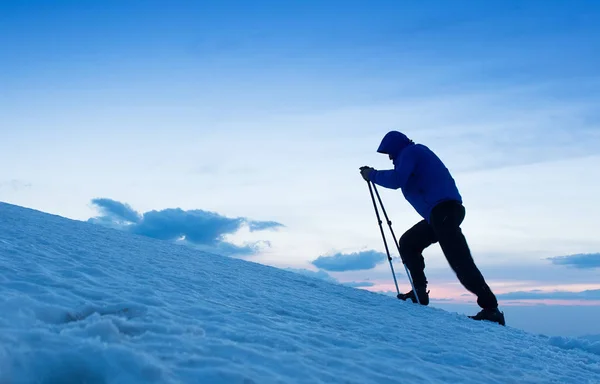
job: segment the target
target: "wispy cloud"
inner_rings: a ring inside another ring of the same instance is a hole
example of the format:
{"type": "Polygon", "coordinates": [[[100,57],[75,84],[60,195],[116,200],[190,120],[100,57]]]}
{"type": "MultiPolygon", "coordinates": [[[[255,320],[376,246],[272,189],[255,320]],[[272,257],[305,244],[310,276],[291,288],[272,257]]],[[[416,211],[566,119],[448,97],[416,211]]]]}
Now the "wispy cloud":
{"type": "Polygon", "coordinates": [[[315,271],[307,269],[301,268],[285,268],[285,270],[299,274],[323,280],[334,283],[337,283],[338,281],[327,273],[327,272],[320,270],[315,271]]]}
{"type": "Polygon", "coordinates": [[[553,264],[560,265],[564,265],[573,267],[581,269],[600,268],[600,253],[591,253],[587,254],[577,254],[564,256],[560,256],[548,258],[553,264]]]}
{"type": "Polygon", "coordinates": [[[545,291],[539,290],[523,291],[519,291],[500,294],[497,294],[498,299],[505,300],[528,300],[532,299],[539,300],[547,299],[564,300],[600,300],[600,289],[596,290],[588,290],[576,292],[566,291],[545,291]]]}
{"type": "Polygon", "coordinates": [[[214,212],[199,210],[183,210],[179,208],[171,208],[158,211],[154,210],[141,214],[126,204],[111,199],[99,198],[91,201],[101,211],[101,216],[92,218],[88,220],[90,222],[123,230],[157,239],[180,242],[224,255],[250,255],[257,252],[261,243],[254,243],[243,246],[239,246],[225,241],[224,236],[235,233],[244,226],[248,226],[251,231],[274,229],[284,225],[271,221],[256,221],[241,217],[233,218],[226,217],[214,212]]]}
{"type": "Polygon", "coordinates": [[[16,191],[28,188],[31,188],[32,184],[29,182],[17,179],[11,179],[13,180],[0,181],[0,189],[6,188],[9,189],[16,191]]]}
{"type": "Polygon", "coordinates": [[[330,275],[326,271],[320,270],[316,271],[302,268],[285,268],[285,270],[319,279],[327,281],[331,283],[343,285],[355,288],[371,287],[375,285],[373,282],[367,281],[358,281],[342,282],[330,275]]]}
{"type": "Polygon", "coordinates": [[[371,287],[373,287],[375,284],[373,282],[367,281],[361,281],[357,282],[347,282],[341,283],[344,285],[356,288],[371,287]]]}
{"type": "Polygon", "coordinates": [[[387,257],[386,255],[380,252],[369,250],[370,251],[365,251],[350,253],[339,253],[329,256],[321,256],[311,262],[316,267],[329,271],[342,272],[347,271],[366,270],[374,268],[379,264],[385,261],[387,257]]]}
{"type": "Polygon", "coordinates": [[[279,227],[282,227],[283,225],[277,222],[273,221],[247,221],[247,224],[251,232],[264,230],[271,229],[279,227]]]}
{"type": "Polygon", "coordinates": [[[98,219],[111,221],[117,224],[126,223],[138,223],[142,220],[142,216],[129,205],[111,199],[103,198],[98,198],[91,201],[99,210],[103,215],[98,219]]]}

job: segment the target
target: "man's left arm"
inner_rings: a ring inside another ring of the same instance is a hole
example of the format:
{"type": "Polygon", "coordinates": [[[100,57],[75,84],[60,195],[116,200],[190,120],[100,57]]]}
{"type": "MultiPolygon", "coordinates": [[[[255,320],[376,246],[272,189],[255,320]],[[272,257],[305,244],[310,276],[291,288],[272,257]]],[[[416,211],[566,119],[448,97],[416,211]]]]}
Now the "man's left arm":
{"type": "Polygon", "coordinates": [[[403,188],[414,169],[416,165],[416,153],[413,152],[412,148],[407,148],[405,152],[402,153],[398,163],[393,169],[387,170],[378,170],[372,169],[367,178],[374,183],[383,187],[393,189],[403,188]]]}

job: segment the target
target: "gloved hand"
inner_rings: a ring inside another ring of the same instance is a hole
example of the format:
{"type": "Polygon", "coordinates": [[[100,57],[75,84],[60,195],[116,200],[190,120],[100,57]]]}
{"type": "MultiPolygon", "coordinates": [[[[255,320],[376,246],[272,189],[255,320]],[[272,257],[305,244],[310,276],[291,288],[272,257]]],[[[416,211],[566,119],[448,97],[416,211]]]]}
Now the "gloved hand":
{"type": "Polygon", "coordinates": [[[361,175],[365,181],[370,181],[369,178],[370,173],[375,170],[374,169],[374,168],[367,166],[362,166],[364,167],[360,167],[360,171],[361,175]]]}

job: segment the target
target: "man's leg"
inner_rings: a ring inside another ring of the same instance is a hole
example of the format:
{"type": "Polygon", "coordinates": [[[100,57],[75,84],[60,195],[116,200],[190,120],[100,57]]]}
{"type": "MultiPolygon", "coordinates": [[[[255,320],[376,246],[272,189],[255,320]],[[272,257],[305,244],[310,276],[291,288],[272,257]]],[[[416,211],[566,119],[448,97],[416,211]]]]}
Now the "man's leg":
{"type": "Polygon", "coordinates": [[[465,209],[463,205],[457,202],[446,202],[438,205],[432,212],[430,220],[433,230],[450,265],[456,274],[459,280],[465,288],[477,296],[477,302],[479,306],[492,315],[489,316],[495,316],[498,305],[497,299],[489,287],[473,259],[465,237],[461,230],[460,226],[465,216],[465,209]]]}
{"type": "MultiPolygon", "coordinates": [[[[424,219],[413,226],[402,235],[399,241],[399,246],[400,254],[410,272],[416,290],[419,296],[419,300],[421,304],[427,305],[429,301],[426,291],[427,284],[427,280],[424,272],[425,264],[422,252],[429,246],[437,241],[435,234],[431,226],[424,219]]],[[[410,292],[399,297],[404,300],[412,297],[410,292]]]]}

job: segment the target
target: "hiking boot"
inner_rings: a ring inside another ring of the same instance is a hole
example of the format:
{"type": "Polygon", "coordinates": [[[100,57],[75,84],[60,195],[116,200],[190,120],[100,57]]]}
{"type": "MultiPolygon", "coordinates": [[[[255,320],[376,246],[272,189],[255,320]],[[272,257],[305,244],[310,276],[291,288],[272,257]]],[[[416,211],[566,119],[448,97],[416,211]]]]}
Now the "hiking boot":
{"type": "MultiPolygon", "coordinates": [[[[418,287],[420,288],[416,288],[417,293],[420,304],[423,305],[427,306],[429,303],[429,291],[426,291],[426,287],[418,287]]],[[[417,301],[414,293],[412,289],[410,292],[406,293],[401,293],[397,295],[397,298],[401,300],[406,301],[407,299],[411,299],[413,303],[417,303],[417,301]]]]}
{"type": "Polygon", "coordinates": [[[503,312],[500,312],[498,308],[492,309],[482,309],[480,312],[473,316],[467,316],[470,318],[476,320],[484,320],[494,322],[499,324],[505,327],[505,318],[503,312]]]}

